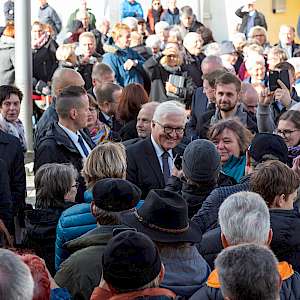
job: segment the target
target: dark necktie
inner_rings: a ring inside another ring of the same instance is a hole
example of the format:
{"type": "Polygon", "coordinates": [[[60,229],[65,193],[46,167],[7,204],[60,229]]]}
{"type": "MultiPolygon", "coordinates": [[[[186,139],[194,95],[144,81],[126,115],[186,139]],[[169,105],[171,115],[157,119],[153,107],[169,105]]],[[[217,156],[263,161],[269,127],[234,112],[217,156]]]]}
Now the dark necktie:
{"type": "Polygon", "coordinates": [[[170,176],[170,170],[168,160],[169,154],[166,150],[162,155],[161,157],[162,157],[163,173],[165,184],[167,183],[168,179],[170,176]]]}
{"type": "Polygon", "coordinates": [[[89,152],[85,145],[81,136],[80,134],[78,137],[78,142],[80,145],[86,157],[88,157],[89,153],[89,152]]]}

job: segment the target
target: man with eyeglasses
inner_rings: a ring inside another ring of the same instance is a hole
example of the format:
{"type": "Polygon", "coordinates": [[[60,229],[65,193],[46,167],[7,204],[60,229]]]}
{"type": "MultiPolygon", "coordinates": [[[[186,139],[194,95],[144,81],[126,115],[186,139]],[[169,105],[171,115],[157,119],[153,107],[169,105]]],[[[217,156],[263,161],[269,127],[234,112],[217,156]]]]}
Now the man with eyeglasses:
{"type": "Polygon", "coordinates": [[[160,104],[156,109],[154,113],[151,125],[151,136],[139,142],[128,146],[127,151],[127,179],[137,185],[142,191],[142,199],[145,199],[148,193],[152,189],[159,189],[164,188],[167,181],[171,174],[173,166],[173,161],[176,155],[176,152],[180,152],[176,148],[183,138],[185,127],[187,119],[184,107],[178,101],[168,101],[160,104]]]}

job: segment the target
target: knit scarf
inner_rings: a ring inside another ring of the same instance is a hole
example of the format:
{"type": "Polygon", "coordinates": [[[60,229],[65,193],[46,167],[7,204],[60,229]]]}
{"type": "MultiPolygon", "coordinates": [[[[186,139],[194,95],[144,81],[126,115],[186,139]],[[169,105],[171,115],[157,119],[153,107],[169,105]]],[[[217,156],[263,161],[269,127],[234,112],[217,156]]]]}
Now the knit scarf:
{"type": "Polygon", "coordinates": [[[181,67],[180,66],[170,67],[170,66],[166,64],[162,64],[163,67],[167,72],[175,74],[173,73],[175,73],[181,70],[181,67]]]}
{"type": "Polygon", "coordinates": [[[32,49],[39,49],[43,47],[48,41],[50,37],[49,33],[47,32],[43,32],[42,34],[37,40],[33,40],[32,43],[32,49]]]}
{"type": "Polygon", "coordinates": [[[11,122],[7,121],[0,113],[0,129],[1,129],[5,132],[14,136],[18,138],[23,148],[23,151],[26,152],[27,150],[27,145],[25,137],[24,127],[21,121],[22,120],[17,119],[15,122],[11,122]]]}

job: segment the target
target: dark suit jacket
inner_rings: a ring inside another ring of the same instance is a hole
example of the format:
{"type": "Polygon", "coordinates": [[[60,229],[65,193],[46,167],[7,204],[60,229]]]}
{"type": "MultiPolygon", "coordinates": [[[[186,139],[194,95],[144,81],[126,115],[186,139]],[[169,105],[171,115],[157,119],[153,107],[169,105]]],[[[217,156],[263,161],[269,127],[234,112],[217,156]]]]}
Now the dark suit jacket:
{"type": "Polygon", "coordinates": [[[200,88],[197,88],[194,94],[192,99],[191,112],[191,116],[186,128],[186,135],[189,137],[194,137],[198,136],[196,131],[197,125],[203,114],[207,112],[207,109],[208,99],[204,93],[203,92],[203,87],[198,87],[200,88]]]}
{"type": "MultiPolygon", "coordinates": [[[[152,189],[163,189],[165,185],[163,174],[161,169],[160,164],[150,137],[136,143],[129,145],[126,150],[127,154],[127,179],[138,186],[142,191],[142,195],[141,199],[145,199],[148,193],[152,189]]],[[[180,151],[176,149],[173,151],[173,155],[180,151]]]]}
{"type": "MultiPolygon", "coordinates": [[[[41,140],[40,143],[35,152],[34,168],[35,172],[39,169],[39,167],[47,163],[71,163],[77,170],[80,175],[83,166],[82,157],[75,145],[62,128],[56,123],[51,124],[48,130],[45,135],[41,140]]],[[[81,176],[79,179],[80,186],[79,186],[76,199],[81,202],[83,199],[83,193],[85,189],[84,179],[81,176]]],[[[86,135],[84,131],[80,129],[80,133],[91,149],[95,146],[88,135],[86,135]]]]}
{"type": "MultiPolygon", "coordinates": [[[[300,49],[300,44],[294,43],[292,45],[292,57],[294,57],[296,52],[298,52],[300,49]]],[[[277,44],[275,45],[279,47],[283,49],[284,49],[282,46],[280,42],[277,44]]]]}
{"type": "Polygon", "coordinates": [[[15,209],[22,208],[25,204],[26,180],[24,162],[24,158],[23,149],[18,139],[15,137],[0,130],[0,157],[6,164],[7,170],[9,177],[9,182],[12,199],[15,209]]]}

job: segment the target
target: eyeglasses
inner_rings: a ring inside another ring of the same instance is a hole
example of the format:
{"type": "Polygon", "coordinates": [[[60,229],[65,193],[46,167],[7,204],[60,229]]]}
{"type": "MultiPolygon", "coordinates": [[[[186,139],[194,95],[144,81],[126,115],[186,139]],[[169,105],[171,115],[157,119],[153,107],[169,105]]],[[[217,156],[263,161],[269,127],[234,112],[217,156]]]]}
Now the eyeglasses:
{"type": "Polygon", "coordinates": [[[168,127],[161,124],[157,121],[154,122],[156,123],[162,127],[164,131],[165,134],[172,134],[174,130],[177,134],[183,134],[185,129],[186,128],[180,127],[175,128],[171,127],[168,127]]]}
{"type": "Polygon", "coordinates": [[[277,129],[274,133],[284,137],[285,138],[289,138],[292,134],[293,132],[300,131],[299,129],[291,130],[287,130],[289,129],[284,130],[277,129]]]}

